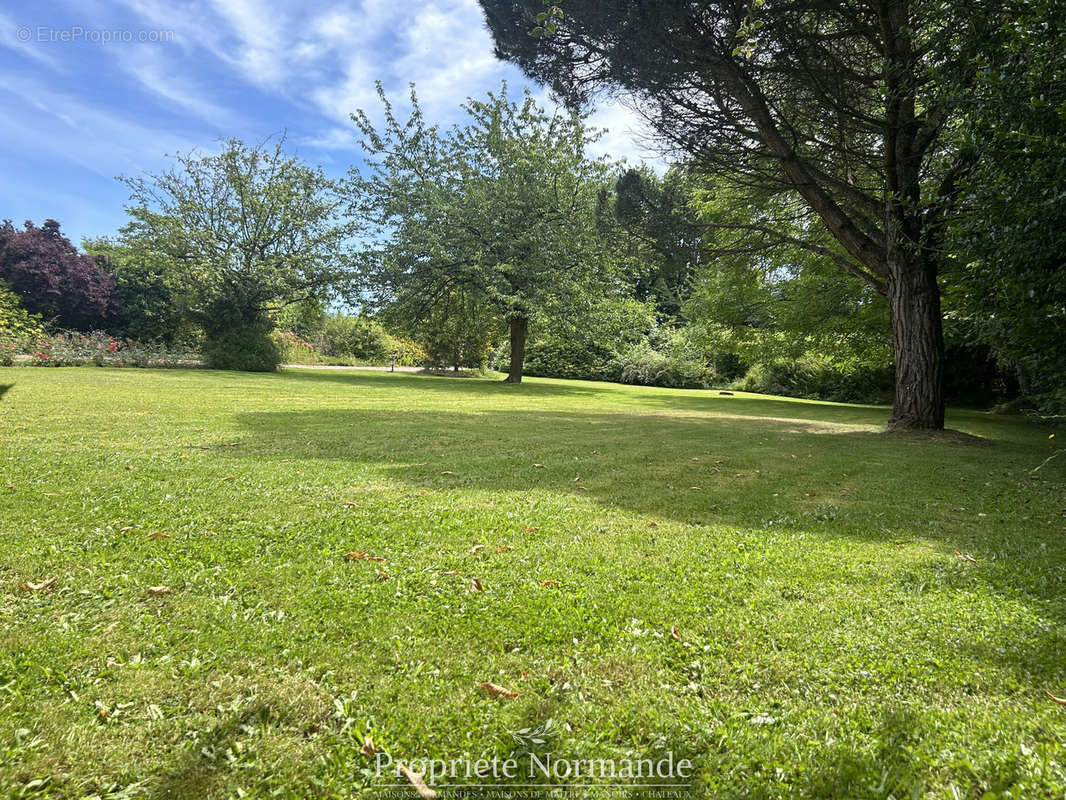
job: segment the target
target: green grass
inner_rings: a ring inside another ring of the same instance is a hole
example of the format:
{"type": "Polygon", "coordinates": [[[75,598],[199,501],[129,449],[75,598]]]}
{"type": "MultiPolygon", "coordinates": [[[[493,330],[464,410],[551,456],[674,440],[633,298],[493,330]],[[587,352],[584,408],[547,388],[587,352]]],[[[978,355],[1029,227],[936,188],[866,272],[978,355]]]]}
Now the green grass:
{"type": "MultiPolygon", "coordinates": [[[[397,374],[294,371],[268,376],[206,371],[0,369],[0,384],[14,383],[0,409],[0,793],[66,797],[377,797],[386,782],[359,751],[366,733],[398,759],[506,756],[517,748],[509,732],[553,721],[553,733],[537,750],[565,758],[657,757],[669,750],[697,766],[689,797],[1063,797],[1066,787],[1066,710],[1045,696],[1066,694],[1066,529],[1063,458],[1030,472],[1058,447],[1044,426],[972,412],[950,413],[948,425],[970,436],[884,435],[885,409],[760,397],[545,380],[511,384],[397,374]],[[488,680],[520,692],[516,699],[491,698],[479,686],[488,680]],[[58,576],[53,593],[20,591],[20,587],[58,576]],[[385,561],[345,560],[349,551],[369,552],[385,561]]],[[[567,796],[617,797],[589,788],[567,796]]]]}

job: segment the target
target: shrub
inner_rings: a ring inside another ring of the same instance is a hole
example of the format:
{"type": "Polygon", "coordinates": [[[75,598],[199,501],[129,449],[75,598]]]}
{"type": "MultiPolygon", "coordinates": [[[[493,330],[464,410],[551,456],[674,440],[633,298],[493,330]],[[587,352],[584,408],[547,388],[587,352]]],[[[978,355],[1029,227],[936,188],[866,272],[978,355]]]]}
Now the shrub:
{"type": "Polygon", "coordinates": [[[429,357],[424,348],[412,339],[401,337],[392,337],[391,342],[393,356],[397,366],[423,366],[429,361],[429,357]]]}
{"type": "Polygon", "coordinates": [[[714,381],[715,376],[713,370],[705,363],[691,355],[682,351],[661,351],[654,348],[650,342],[643,342],[630,349],[623,357],[621,363],[621,383],[678,388],[708,388],[714,381]]]}
{"type": "Polygon", "coordinates": [[[4,282],[0,280],[0,366],[11,366],[15,361],[16,355],[23,350],[28,342],[43,338],[45,334],[39,315],[30,314],[21,304],[19,298],[4,282]]]}
{"type": "MultiPolygon", "coordinates": [[[[600,344],[579,342],[572,340],[544,339],[533,342],[527,347],[523,373],[534,376],[610,381],[618,381],[621,377],[621,365],[619,355],[608,347],[600,344]]],[[[502,359],[509,368],[509,346],[502,359]]],[[[503,368],[497,360],[497,368],[503,368]]]]}
{"type": "Polygon", "coordinates": [[[278,349],[282,363],[295,364],[321,364],[321,359],[312,344],[291,331],[275,330],[269,335],[278,349]]]}
{"type": "Polygon", "coordinates": [[[381,364],[389,361],[392,350],[392,343],[385,329],[378,323],[363,317],[339,314],[328,316],[323,327],[321,351],[323,355],[335,358],[345,358],[356,362],[381,364]]]}
{"type": "Polygon", "coordinates": [[[836,364],[827,359],[808,357],[795,360],[779,360],[756,363],[738,384],[738,388],[747,391],[838,402],[865,403],[883,403],[891,397],[893,382],[892,370],[888,367],[877,368],[866,366],[849,367],[836,364]]]}
{"type": "Polygon", "coordinates": [[[211,368],[255,372],[268,372],[275,371],[281,362],[281,352],[271,337],[271,323],[263,318],[227,327],[206,331],[203,347],[203,356],[205,365],[211,368]]]}

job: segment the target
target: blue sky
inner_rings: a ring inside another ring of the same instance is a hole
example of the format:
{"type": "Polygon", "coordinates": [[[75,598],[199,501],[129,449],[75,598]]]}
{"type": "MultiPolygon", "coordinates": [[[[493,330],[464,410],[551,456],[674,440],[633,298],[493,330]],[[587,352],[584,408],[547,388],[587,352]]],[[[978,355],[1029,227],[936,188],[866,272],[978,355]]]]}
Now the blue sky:
{"type": "MultiPolygon", "coordinates": [[[[0,216],[16,221],[56,218],[71,240],[114,233],[125,220],[126,188],[114,178],[164,168],[167,153],[214,149],[219,139],[235,136],[251,142],[284,132],[293,151],[337,176],[360,162],[357,137],[348,115],[357,108],[378,109],[373,81],[380,80],[401,109],[408,82],[414,82],[428,118],[446,124],[458,120],[458,106],[467,96],[478,96],[507,80],[514,93],[527,83],[517,69],[494,59],[491,40],[475,0],[363,0],[344,2],[280,2],[276,0],[47,0],[0,7],[0,173],[4,187],[0,216]]],[[[618,104],[602,104],[592,122],[609,131],[597,145],[599,151],[634,162],[655,157],[640,145],[644,132],[637,117],[618,104]]]]}

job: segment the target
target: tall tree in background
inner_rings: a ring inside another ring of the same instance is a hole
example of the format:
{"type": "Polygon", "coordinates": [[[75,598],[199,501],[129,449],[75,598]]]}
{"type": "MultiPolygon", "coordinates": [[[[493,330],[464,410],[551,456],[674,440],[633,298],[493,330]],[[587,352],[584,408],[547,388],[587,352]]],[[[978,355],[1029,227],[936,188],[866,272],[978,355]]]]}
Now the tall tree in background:
{"type": "Polygon", "coordinates": [[[206,332],[204,355],[214,367],[269,371],[277,366],[278,357],[268,337],[271,310],[319,297],[329,288],[346,286],[345,241],[354,225],[343,217],[345,201],[319,168],[309,166],[284,152],[282,142],[249,146],[238,140],[229,140],[218,155],[178,154],[175,168],[161,173],[122,179],[130,188],[129,223],[121,232],[121,242],[146,263],[162,258],[169,262],[167,270],[180,287],[185,304],[206,332]]]}
{"type": "Polygon", "coordinates": [[[973,155],[944,134],[958,120],[960,101],[973,77],[972,57],[990,45],[991,33],[1012,4],[993,2],[766,0],[693,3],[680,0],[568,0],[549,25],[537,23],[537,15],[547,13],[540,0],[481,0],[501,57],[516,62],[528,73],[578,104],[604,88],[627,93],[664,140],[691,158],[697,170],[765,195],[784,194],[795,199],[787,219],[766,218],[751,226],[751,233],[816,252],[889,298],[896,379],[892,427],[941,429],[944,419],[942,322],[938,281],[945,218],[957,199],[957,178],[972,165],[973,155]],[[791,231],[809,229],[818,219],[834,236],[831,248],[791,231]],[[534,25],[551,36],[533,38],[534,25]]]}
{"type": "Polygon", "coordinates": [[[0,276],[20,298],[24,309],[62,327],[85,331],[106,328],[119,309],[119,302],[115,294],[115,281],[101,269],[101,262],[95,257],[81,253],[60,231],[59,223],[49,218],[39,228],[27,221],[22,230],[17,230],[7,219],[0,224],[0,276]]]}
{"type": "Polygon", "coordinates": [[[379,84],[386,123],[380,132],[362,110],[352,116],[362,133],[369,166],[365,175],[352,172],[353,213],[376,224],[376,239],[363,255],[363,265],[375,304],[401,310],[417,320],[429,319],[437,305],[446,305],[462,295],[469,307],[493,308],[509,329],[511,355],[508,382],[521,382],[529,323],[547,303],[584,292],[607,271],[611,255],[596,226],[599,195],[609,178],[609,166],[586,157],[585,148],[592,137],[579,114],[548,114],[527,92],[520,103],[507,99],[506,86],[482,100],[470,99],[464,107],[470,122],[444,132],[426,123],[412,88],[410,120],[401,124],[379,84]]]}

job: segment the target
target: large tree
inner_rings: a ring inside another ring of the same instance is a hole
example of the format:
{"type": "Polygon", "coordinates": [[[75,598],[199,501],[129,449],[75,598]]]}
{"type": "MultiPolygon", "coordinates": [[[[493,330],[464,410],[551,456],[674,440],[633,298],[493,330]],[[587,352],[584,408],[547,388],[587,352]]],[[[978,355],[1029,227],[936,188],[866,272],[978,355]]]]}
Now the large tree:
{"type": "Polygon", "coordinates": [[[49,218],[39,228],[28,221],[20,231],[7,220],[0,223],[0,280],[5,281],[20,298],[22,304],[28,311],[62,327],[85,331],[107,327],[119,309],[114,280],[101,269],[101,259],[81,253],[61,232],[59,223],[49,218]]]}
{"type": "Polygon", "coordinates": [[[345,200],[320,168],[312,167],[285,153],[282,141],[251,146],[230,139],[217,154],[188,153],[176,155],[174,168],[160,173],[122,179],[132,190],[127,210],[132,220],[121,232],[120,243],[148,265],[162,258],[187,307],[206,332],[205,355],[219,367],[273,370],[278,360],[269,345],[270,311],[318,297],[326,290],[346,285],[345,246],[353,224],[343,216],[345,200]]]}
{"type": "Polygon", "coordinates": [[[795,199],[784,230],[773,217],[762,220],[751,233],[815,251],[889,298],[897,384],[891,426],[905,428],[943,427],[943,341],[938,274],[941,267],[944,221],[957,196],[957,177],[971,165],[974,156],[945,134],[957,121],[973,71],[972,57],[991,43],[992,33],[1011,4],[1000,1],[866,0],[735,0],[697,3],[680,0],[567,0],[549,25],[537,24],[537,14],[547,14],[541,0],[481,0],[501,57],[517,62],[526,72],[578,104],[604,88],[626,94],[671,148],[690,157],[696,169],[762,194],[784,194],[795,199]],[[818,221],[833,235],[832,247],[790,232],[818,221]],[[535,26],[548,29],[542,38],[529,35],[535,26]]]}
{"type": "Polygon", "coordinates": [[[369,168],[352,174],[353,213],[374,223],[376,231],[362,257],[373,302],[422,321],[462,297],[466,308],[492,308],[508,325],[511,351],[509,382],[521,382],[526,340],[531,319],[549,303],[584,292],[605,274],[612,256],[596,225],[599,196],[608,182],[610,167],[587,156],[585,149],[592,136],[578,114],[549,113],[527,92],[521,102],[510,101],[504,89],[464,105],[469,122],[444,132],[426,123],[412,88],[410,119],[400,123],[379,85],[386,124],[379,130],[362,110],[353,116],[363,135],[369,168]]]}

